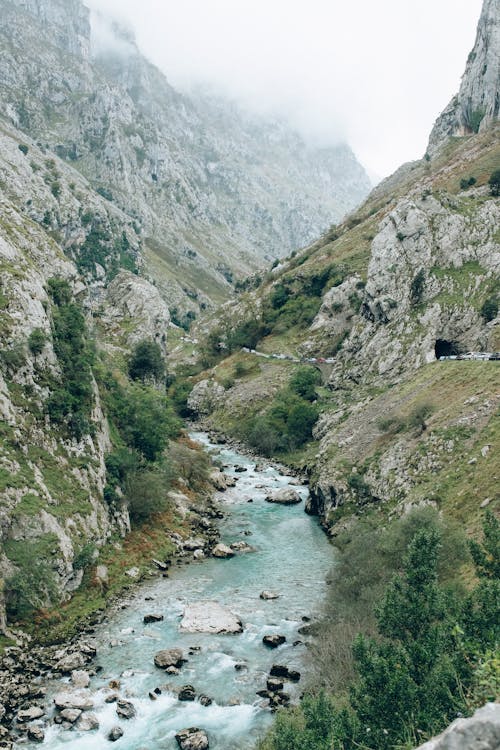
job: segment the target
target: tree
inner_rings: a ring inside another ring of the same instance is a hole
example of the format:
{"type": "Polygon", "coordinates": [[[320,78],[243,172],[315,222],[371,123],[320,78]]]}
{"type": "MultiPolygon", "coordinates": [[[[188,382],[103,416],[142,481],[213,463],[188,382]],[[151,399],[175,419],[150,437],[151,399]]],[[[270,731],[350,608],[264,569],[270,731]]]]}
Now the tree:
{"type": "Polygon", "coordinates": [[[35,328],[30,334],[28,338],[28,346],[30,350],[35,356],[41,353],[44,347],[47,340],[46,334],[44,330],[40,328],[35,328]]]}
{"type": "Polygon", "coordinates": [[[307,401],[314,401],[316,398],[316,392],[315,387],[318,383],[320,379],[320,374],[314,367],[299,367],[294,373],[290,379],[289,386],[292,391],[307,401]]]}
{"type": "Polygon", "coordinates": [[[424,292],[425,286],[425,273],[423,269],[420,269],[419,271],[413,279],[410,286],[410,299],[413,304],[418,304],[421,300],[424,292]]]}
{"type": "Polygon", "coordinates": [[[492,196],[500,196],[500,169],[493,171],[488,183],[490,187],[490,191],[492,196]]]}
{"type": "Polygon", "coordinates": [[[486,322],[489,322],[495,319],[498,314],[499,306],[497,298],[492,296],[486,299],[481,308],[481,315],[486,322]]]}
{"type": "Polygon", "coordinates": [[[482,650],[496,647],[500,639],[500,523],[491,512],[487,510],[483,524],[483,540],[481,544],[473,540],[469,540],[469,548],[475,565],[476,573],[479,579],[479,584],[470,594],[465,604],[464,611],[465,633],[482,650]]]}
{"type": "Polygon", "coordinates": [[[136,345],[133,352],[130,360],[128,369],[129,375],[133,380],[142,380],[143,382],[148,379],[160,380],[165,375],[165,366],[164,361],[160,347],[157,343],[151,340],[143,340],[136,345]]]}
{"type": "Polygon", "coordinates": [[[450,721],[465,705],[461,690],[461,679],[466,670],[465,662],[454,638],[455,626],[450,603],[438,584],[437,566],[440,538],[437,529],[427,529],[417,533],[409,545],[402,576],[393,578],[377,611],[378,631],[387,640],[380,642],[359,635],[354,646],[354,655],[361,679],[351,692],[351,703],[363,727],[370,729],[370,744],[375,748],[388,748],[415,739],[415,728],[430,734],[440,729],[444,721],[450,721]]]}
{"type": "Polygon", "coordinates": [[[132,521],[138,524],[143,523],[156,513],[165,511],[168,506],[168,492],[170,488],[171,473],[166,465],[160,467],[148,468],[135,472],[128,477],[125,483],[125,499],[132,521]]]}
{"type": "Polygon", "coordinates": [[[169,438],[173,437],[178,433],[179,423],[167,398],[151,388],[137,386],[128,392],[121,423],[122,433],[128,445],[139,452],[149,461],[155,461],[164,451],[168,443],[169,438]]]}

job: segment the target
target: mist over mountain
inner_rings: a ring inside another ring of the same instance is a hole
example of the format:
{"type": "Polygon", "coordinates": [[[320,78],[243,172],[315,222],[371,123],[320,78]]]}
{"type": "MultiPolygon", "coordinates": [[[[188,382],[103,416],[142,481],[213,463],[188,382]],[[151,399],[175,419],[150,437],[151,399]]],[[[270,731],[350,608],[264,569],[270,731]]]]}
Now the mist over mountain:
{"type": "MultiPolygon", "coordinates": [[[[198,307],[229,295],[232,280],[304,245],[359,202],[369,189],[369,180],[346,144],[327,149],[308,146],[299,134],[281,122],[243,113],[236,105],[210,95],[187,96],[174,90],[162,73],[140,54],[130,34],[111,24],[98,24],[93,41],[89,12],[81,2],[2,0],[0,99],[6,121],[76,168],[101,194],[129,216],[141,241],[142,256],[171,306],[198,307]]],[[[57,206],[53,206],[52,226],[60,229],[57,206]]]]}

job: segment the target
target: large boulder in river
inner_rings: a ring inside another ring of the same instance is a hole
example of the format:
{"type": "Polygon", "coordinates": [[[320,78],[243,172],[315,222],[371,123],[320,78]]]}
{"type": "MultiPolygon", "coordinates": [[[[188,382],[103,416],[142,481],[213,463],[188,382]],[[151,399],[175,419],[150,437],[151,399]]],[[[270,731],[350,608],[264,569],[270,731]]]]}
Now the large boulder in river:
{"type": "Polygon", "coordinates": [[[180,750],[208,750],[209,746],[209,741],[205,732],[195,727],[181,730],[174,736],[179,746],[180,750]]]}
{"type": "Polygon", "coordinates": [[[268,646],[270,648],[276,648],[286,642],[286,637],[282,635],[276,634],[270,635],[265,635],[262,640],[264,645],[268,646]]]}
{"type": "Polygon", "coordinates": [[[234,487],[237,481],[231,476],[226,474],[218,469],[216,469],[211,472],[209,477],[211,482],[215,489],[222,492],[226,490],[230,487],[234,487]]]}
{"type": "Polygon", "coordinates": [[[301,498],[297,491],[291,488],[283,488],[278,490],[267,495],[265,499],[267,502],[286,505],[290,505],[297,504],[301,502],[301,498]]]}
{"type": "Polygon", "coordinates": [[[260,599],[265,600],[274,600],[279,598],[279,594],[275,592],[265,590],[263,591],[262,591],[260,595],[260,599]]]}
{"type": "Polygon", "coordinates": [[[156,667],[166,669],[171,667],[180,668],[186,661],[183,656],[183,651],[179,648],[173,648],[171,649],[165,649],[157,652],[154,658],[154,663],[156,667]]]}
{"type": "Polygon", "coordinates": [[[213,557],[224,559],[228,559],[229,558],[234,557],[234,552],[231,548],[226,545],[222,543],[219,543],[213,548],[212,553],[213,557]]]}
{"type": "Polygon", "coordinates": [[[88,710],[93,708],[93,698],[87,693],[72,691],[63,691],[55,695],[54,700],[55,705],[59,710],[68,709],[73,709],[88,710]]]}
{"type": "Polygon", "coordinates": [[[180,625],[180,629],[185,632],[201,632],[215,634],[234,634],[241,633],[243,629],[241,620],[227,608],[214,601],[203,601],[187,605],[184,611],[183,618],[180,625]]]}

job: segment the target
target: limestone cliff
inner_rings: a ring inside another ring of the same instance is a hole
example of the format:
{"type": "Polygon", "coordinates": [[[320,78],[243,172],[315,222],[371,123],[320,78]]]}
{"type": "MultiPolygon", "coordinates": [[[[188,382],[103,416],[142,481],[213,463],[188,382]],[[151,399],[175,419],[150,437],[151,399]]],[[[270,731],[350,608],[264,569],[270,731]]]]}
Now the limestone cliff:
{"type": "Polygon", "coordinates": [[[485,130],[499,117],[500,107],[500,8],[497,0],[485,0],[478,26],[475,44],[469,56],[459,92],[436,121],[430,137],[428,153],[434,156],[450,136],[460,136],[485,130]]]}
{"type": "Polygon", "coordinates": [[[219,312],[216,331],[226,345],[234,340],[273,356],[267,359],[240,353],[211,372],[212,378],[227,389],[223,399],[198,401],[200,385],[195,387],[192,408],[208,416],[209,423],[239,435],[249,414],[264,418],[296,366],[291,359],[320,368],[324,387],[317,392],[320,415],[309,447],[293,453],[290,459],[309,472],[311,479],[310,511],[319,514],[327,527],[350,522],[351,515],[369,513],[403,513],[414,504],[434,504],[473,528],[483,508],[499,502],[498,361],[439,361],[439,357],[470,352],[492,352],[500,350],[500,199],[488,181],[500,164],[500,127],[498,121],[498,3],[485,0],[474,57],[469,58],[452,129],[444,130],[441,116],[431,138],[436,147],[432,156],[404,166],[377,187],[361,207],[314,244],[271,271],[266,282],[219,312]],[[456,130],[468,113],[482,105],[485,109],[481,127],[456,130]]]}
{"type": "MultiPolygon", "coordinates": [[[[128,511],[124,506],[107,504],[102,497],[106,479],[105,456],[112,450],[108,425],[96,380],[90,379],[92,405],[87,429],[81,434],[71,434],[49,418],[46,404],[65,378],[54,337],[54,303],[49,291],[51,278],[69,282],[72,302],[85,314],[89,337],[99,338],[100,346],[123,357],[140,338],[155,339],[166,352],[165,339],[170,320],[167,306],[155,287],[143,278],[112,265],[125,248],[131,260],[138,243],[126,217],[94,192],[80,175],[58,159],[48,158],[32,141],[24,142],[20,133],[3,127],[0,133],[0,176],[1,182],[0,217],[0,578],[7,579],[26,568],[34,554],[40,567],[47,566],[49,587],[36,593],[39,607],[65,596],[80,584],[83,572],[82,556],[103,545],[113,534],[124,535],[129,529],[128,511]],[[107,263],[84,285],[79,269],[85,256],[85,241],[97,228],[107,249],[107,263]]],[[[0,621],[5,623],[3,604],[0,621]]]]}
{"type": "Polygon", "coordinates": [[[370,183],[347,145],[322,149],[310,147],[284,124],[242,114],[235,106],[206,95],[183,96],[170,86],[163,74],[142,57],[131,38],[110,25],[106,32],[114,41],[111,49],[95,43],[88,10],[79,2],[64,3],[59,0],[2,0],[0,38],[0,101],[3,114],[10,122],[77,169],[107,200],[127,214],[141,238],[147,266],[171,306],[198,308],[230,295],[232,281],[277,256],[282,256],[306,243],[364,198],[370,183]]]}

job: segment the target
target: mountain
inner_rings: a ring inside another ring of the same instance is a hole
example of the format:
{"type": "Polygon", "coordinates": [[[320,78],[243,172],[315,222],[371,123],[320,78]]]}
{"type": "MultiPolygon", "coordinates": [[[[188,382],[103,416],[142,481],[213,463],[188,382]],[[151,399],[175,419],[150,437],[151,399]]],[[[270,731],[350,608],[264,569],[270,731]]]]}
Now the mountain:
{"type": "Polygon", "coordinates": [[[212,427],[233,434],[262,451],[275,453],[308,471],[311,478],[311,509],[334,535],[359,515],[404,513],[410,507],[427,504],[440,508],[474,530],[485,507],[498,504],[499,451],[497,418],[499,405],[498,362],[437,361],[439,357],[469,352],[492,352],[500,350],[499,304],[500,300],[500,199],[489,178],[500,169],[499,81],[498,68],[500,9],[497,2],[486,1],[458,96],[437,120],[425,158],[403,166],[374,189],[363,205],[319,240],[271,270],[262,282],[225,306],[205,329],[200,324],[196,336],[205,338],[204,365],[213,363],[228,349],[232,355],[196,377],[189,405],[212,427]],[[318,418],[309,443],[287,426],[282,412],[299,406],[289,392],[297,362],[315,358],[322,380],[315,407],[318,418]],[[274,356],[265,358],[240,351],[241,345],[274,356]],[[471,127],[471,112],[483,112],[477,127],[471,127]]]}
{"type": "MultiPolygon", "coordinates": [[[[164,75],[142,56],[129,34],[95,16],[93,26],[104,27],[109,42],[104,48],[92,30],[90,12],[79,0],[1,0],[2,25],[0,31],[0,107],[6,123],[19,129],[48,152],[61,158],[86,177],[93,188],[128,216],[140,240],[145,272],[155,279],[170,307],[195,310],[228,297],[234,280],[272,260],[306,244],[360,201],[369,190],[369,179],[346,144],[331,148],[313,148],[285,124],[245,114],[232,104],[208,95],[183,95],[170,86],[164,75]]],[[[52,229],[66,231],[56,210],[52,211],[52,229]]]]}
{"type": "Polygon", "coordinates": [[[498,119],[500,108],[500,17],[497,0],[487,0],[483,6],[477,30],[475,45],[468,58],[459,93],[455,96],[436,122],[430,136],[428,153],[436,153],[446,140],[450,137],[482,132],[498,119]]]}

